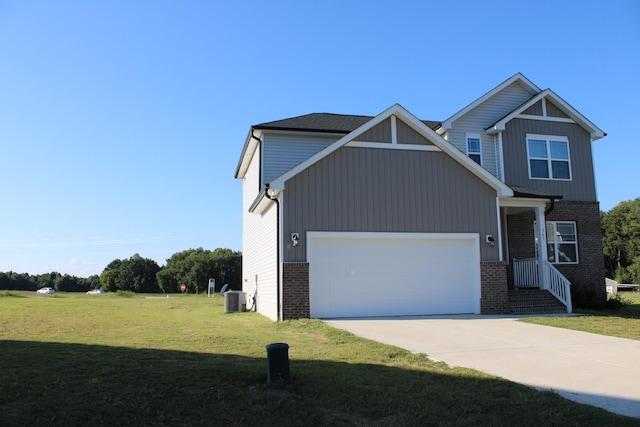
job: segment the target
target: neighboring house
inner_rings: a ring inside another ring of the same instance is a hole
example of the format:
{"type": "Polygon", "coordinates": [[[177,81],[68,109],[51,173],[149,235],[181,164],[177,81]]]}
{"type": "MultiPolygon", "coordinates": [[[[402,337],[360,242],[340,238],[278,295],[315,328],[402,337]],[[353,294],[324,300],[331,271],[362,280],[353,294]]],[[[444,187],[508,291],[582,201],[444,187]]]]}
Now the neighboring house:
{"type": "Polygon", "coordinates": [[[562,309],[571,312],[571,293],[580,298],[605,298],[604,275],[599,209],[596,196],[591,143],[606,134],[551,90],[542,90],[519,72],[443,122],[422,121],[397,103],[375,117],[317,113],[251,126],[236,172],[236,178],[243,179],[243,290],[255,298],[257,311],[273,319],[510,312],[510,296],[523,287],[536,288],[562,302],[562,309]]]}

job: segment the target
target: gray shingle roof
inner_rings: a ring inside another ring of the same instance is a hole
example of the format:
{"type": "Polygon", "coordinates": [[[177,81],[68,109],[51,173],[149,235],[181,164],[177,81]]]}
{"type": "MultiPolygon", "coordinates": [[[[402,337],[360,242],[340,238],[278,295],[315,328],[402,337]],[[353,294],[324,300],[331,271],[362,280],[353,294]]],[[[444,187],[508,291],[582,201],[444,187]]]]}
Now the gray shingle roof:
{"type": "MultiPolygon", "coordinates": [[[[253,126],[254,129],[291,130],[319,132],[340,133],[347,133],[352,131],[372,119],[372,116],[345,115],[328,113],[312,113],[306,115],[258,124],[253,126]]],[[[421,121],[429,127],[435,130],[440,126],[440,122],[428,121],[421,121]]]]}

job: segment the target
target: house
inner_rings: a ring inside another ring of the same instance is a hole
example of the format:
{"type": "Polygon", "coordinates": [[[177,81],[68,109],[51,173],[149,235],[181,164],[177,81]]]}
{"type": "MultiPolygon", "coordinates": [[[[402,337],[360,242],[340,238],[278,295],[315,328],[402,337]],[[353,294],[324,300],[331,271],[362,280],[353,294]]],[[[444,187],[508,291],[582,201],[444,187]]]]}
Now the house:
{"type": "Polygon", "coordinates": [[[273,319],[351,317],[469,313],[489,314],[514,312],[512,298],[529,294],[530,287],[571,313],[573,300],[605,297],[599,206],[596,195],[591,143],[606,134],[549,88],[542,90],[519,72],[442,122],[421,120],[397,103],[374,117],[316,113],[251,126],[234,176],[243,181],[243,289],[255,302],[255,310],[273,319]]]}

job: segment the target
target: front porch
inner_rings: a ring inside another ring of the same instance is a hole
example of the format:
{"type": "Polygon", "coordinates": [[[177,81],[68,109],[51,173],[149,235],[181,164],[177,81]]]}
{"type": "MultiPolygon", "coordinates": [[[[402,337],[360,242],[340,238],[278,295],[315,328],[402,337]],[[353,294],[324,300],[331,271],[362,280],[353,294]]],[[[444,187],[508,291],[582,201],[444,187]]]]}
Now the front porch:
{"type": "Polygon", "coordinates": [[[517,197],[501,200],[500,205],[501,229],[501,254],[507,265],[507,288],[508,297],[507,312],[524,314],[543,313],[572,312],[571,283],[549,260],[549,248],[547,238],[547,215],[553,208],[554,202],[559,197],[553,196],[520,192],[517,197]]]}

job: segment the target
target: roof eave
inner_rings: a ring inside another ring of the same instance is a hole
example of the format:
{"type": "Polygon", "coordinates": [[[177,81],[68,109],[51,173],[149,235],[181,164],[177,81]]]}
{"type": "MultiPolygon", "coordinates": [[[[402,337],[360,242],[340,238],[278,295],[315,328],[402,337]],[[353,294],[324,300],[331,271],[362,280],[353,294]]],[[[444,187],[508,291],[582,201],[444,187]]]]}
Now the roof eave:
{"type": "Polygon", "coordinates": [[[236,170],[235,174],[235,178],[239,179],[243,179],[249,166],[252,157],[256,149],[259,145],[257,141],[261,138],[261,131],[256,136],[254,133],[255,128],[251,127],[247,136],[236,170]]]}

